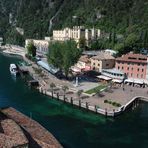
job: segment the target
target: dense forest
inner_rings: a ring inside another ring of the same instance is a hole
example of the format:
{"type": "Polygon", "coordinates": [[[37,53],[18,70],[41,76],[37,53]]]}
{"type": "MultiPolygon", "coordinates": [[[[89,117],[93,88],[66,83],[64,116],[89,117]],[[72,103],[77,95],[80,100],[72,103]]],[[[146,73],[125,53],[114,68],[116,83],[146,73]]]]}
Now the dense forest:
{"type": "Polygon", "coordinates": [[[70,27],[74,25],[83,25],[89,28],[94,27],[99,28],[107,34],[108,34],[108,38],[103,39],[94,42],[92,47],[109,48],[113,48],[119,50],[126,49],[128,48],[130,50],[135,48],[136,49],[144,47],[148,47],[148,0],[0,0],[0,18],[1,16],[0,25],[0,35],[4,37],[6,41],[11,43],[22,44],[25,38],[32,38],[41,39],[52,34],[52,29],[60,29],[66,26],[70,27]],[[17,27],[24,29],[24,34],[20,34],[17,30],[17,27]],[[52,27],[50,21],[52,17],[52,27]],[[51,27],[51,30],[49,28],[51,27]]]}

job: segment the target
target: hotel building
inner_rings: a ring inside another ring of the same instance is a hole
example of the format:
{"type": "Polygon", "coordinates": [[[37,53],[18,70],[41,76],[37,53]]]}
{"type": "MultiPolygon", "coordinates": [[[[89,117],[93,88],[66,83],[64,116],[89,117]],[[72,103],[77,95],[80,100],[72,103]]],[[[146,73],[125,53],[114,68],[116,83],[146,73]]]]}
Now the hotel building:
{"type": "Polygon", "coordinates": [[[128,78],[135,78],[142,79],[146,79],[146,77],[148,69],[147,66],[148,68],[147,64],[148,64],[147,58],[148,60],[147,56],[140,54],[129,53],[124,55],[123,56],[116,59],[116,63],[115,65],[116,69],[120,70],[124,72],[128,78]]]}
{"type": "Polygon", "coordinates": [[[112,69],[114,67],[115,63],[115,58],[109,54],[104,52],[99,52],[97,56],[94,56],[90,58],[91,60],[91,67],[94,71],[95,70],[99,72],[102,72],[103,69],[112,69]]]}
{"type": "Polygon", "coordinates": [[[79,43],[80,39],[83,39],[83,37],[86,41],[86,45],[88,45],[90,41],[100,38],[101,34],[101,33],[100,29],[93,29],[95,28],[90,29],[86,29],[82,26],[75,26],[71,29],[72,28],[65,28],[62,30],[54,30],[53,33],[53,40],[56,41],[64,41],[72,39],[75,41],[77,42],[75,43],[79,43]]]}

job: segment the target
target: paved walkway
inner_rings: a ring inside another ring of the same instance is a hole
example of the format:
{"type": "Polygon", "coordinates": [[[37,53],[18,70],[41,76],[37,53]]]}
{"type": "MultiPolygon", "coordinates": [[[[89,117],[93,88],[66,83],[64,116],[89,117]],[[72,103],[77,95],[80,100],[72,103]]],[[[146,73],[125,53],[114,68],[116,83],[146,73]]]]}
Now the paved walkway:
{"type": "MultiPolygon", "coordinates": [[[[96,105],[102,109],[106,109],[109,111],[113,111],[111,110],[116,109],[118,108],[108,103],[104,103],[104,100],[111,100],[109,101],[120,103],[121,105],[125,105],[127,103],[133,98],[136,96],[141,96],[148,97],[148,88],[139,88],[125,85],[125,89],[123,91],[123,87],[118,87],[110,89],[109,91],[103,92],[101,94],[90,97],[87,96],[83,94],[81,97],[81,101],[84,103],[88,102],[89,105],[94,106],[96,105]]],[[[55,83],[58,88],[60,88],[64,85],[69,86],[67,87],[71,89],[66,93],[66,97],[70,98],[73,97],[73,99],[78,101],[80,98],[77,94],[77,90],[82,89],[87,90],[95,87],[100,84],[98,83],[96,83],[84,82],[79,85],[79,87],[74,87],[74,84],[71,82],[64,80],[60,80],[58,79],[54,76],[40,67],[36,64],[30,61],[23,56],[26,61],[33,64],[31,65],[33,66],[29,66],[28,69],[35,79],[39,81],[41,85],[41,88],[45,90],[50,90],[50,85],[51,83],[55,83]],[[37,68],[42,70],[43,71],[39,74],[36,73],[34,69],[35,68],[37,68]]],[[[55,92],[62,96],[64,95],[64,92],[62,90],[58,89],[55,92]]],[[[13,52],[12,50],[11,52],[13,52]]],[[[14,53],[16,53],[15,51],[14,53]]]]}

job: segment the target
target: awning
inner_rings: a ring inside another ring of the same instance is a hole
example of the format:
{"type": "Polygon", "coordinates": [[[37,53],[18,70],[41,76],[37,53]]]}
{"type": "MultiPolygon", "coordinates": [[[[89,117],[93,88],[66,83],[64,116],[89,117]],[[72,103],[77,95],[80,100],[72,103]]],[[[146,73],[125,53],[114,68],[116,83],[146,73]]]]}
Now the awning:
{"type": "Polygon", "coordinates": [[[54,66],[42,61],[39,61],[36,63],[45,69],[53,74],[55,74],[60,70],[54,67],[54,66]]]}
{"type": "Polygon", "coordinates": [[[134,83],[139,84],[143,84],[145,82],[142,80],[138,79],[134,79],[134,83]]]}
{"type": "Polygon", "coordinates": [[[132,83],[135,81],[132,79],[127,79],[123,82],[132,83]]]}
{"type": "Polygon", "coordinates": [[[97,78],[102,79],[108,81],[112,79],[108,77],[103,75],[99,75],[98,77],[97,75],[97,78]]]}
{"type": "Polygon", "coordinates": [[[128,78],[130,79],[126,79],[124,82],[132,83],[137,84],[143,84],[144,82],[144,80],[142,79],[128,78]]]}
{"type": "Polygon", "coordinates": [[[144,83],[148,85],[148,80],[144,80],[144,83]]]}
{"type": "Polygon", "coordinates": [[[73,72],[80,73],[81,71],[81,69],[75,66],[72,66],[71,69],[73,72]]]}
{"type": "Polygon", "coordinates": [[[124,80],[114,79],[113,78],[112,82],[117,83],[122,83],[123,81],[124,80]]]}
{"type": "Polygon", "coordinates": [[[84,66],[86,67],[80,70],[84,71],[90,71],[91,70],[91,66],[84,66]]]}

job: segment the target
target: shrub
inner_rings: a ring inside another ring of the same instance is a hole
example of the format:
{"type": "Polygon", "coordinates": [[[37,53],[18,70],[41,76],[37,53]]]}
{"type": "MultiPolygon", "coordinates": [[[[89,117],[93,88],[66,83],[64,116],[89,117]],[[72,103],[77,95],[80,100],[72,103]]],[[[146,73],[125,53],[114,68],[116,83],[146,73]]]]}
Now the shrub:
{"type": "Polygon", "coordinates": [[[121,106],[122,105],[116,102],[112,102],[112,105],[118,107],[119,107],[121,106]]]}
{"type": "Polygon", "coordinates": [[[108,103],[108,100],[104,100],[104,103],[108,103]]]}

